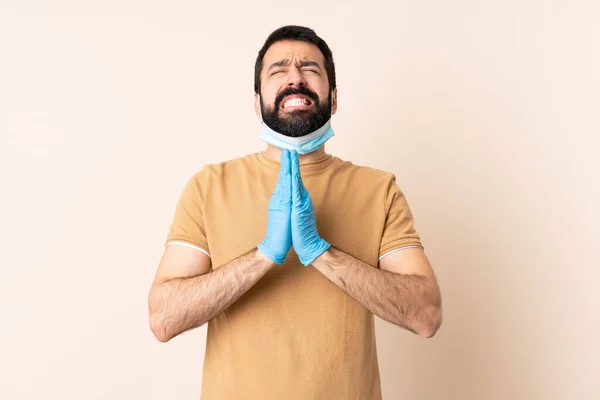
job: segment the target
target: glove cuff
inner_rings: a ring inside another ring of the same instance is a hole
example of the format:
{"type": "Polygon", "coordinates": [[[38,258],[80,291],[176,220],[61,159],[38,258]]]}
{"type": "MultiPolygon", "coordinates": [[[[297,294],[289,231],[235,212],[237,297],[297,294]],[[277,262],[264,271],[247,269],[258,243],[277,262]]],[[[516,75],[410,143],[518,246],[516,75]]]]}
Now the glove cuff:
{"type": "Polygon", "coordinates": [[[257,245],[258,250],[259,250],[275,263],[280,265],[284,263],[286,257],[284,256],[279,256],[274,253],[268,246],[264,241],[257,245]]]}
{"type": "Polygon", "coordinates": [[[330,243],[321,238],[319,242],[319,243],[314,246],[314,249],[308,257],[304,256],[305,257],[299,257],[300,261],[305,267],[309,265],[318,257],[331,247],[330,243]]]}

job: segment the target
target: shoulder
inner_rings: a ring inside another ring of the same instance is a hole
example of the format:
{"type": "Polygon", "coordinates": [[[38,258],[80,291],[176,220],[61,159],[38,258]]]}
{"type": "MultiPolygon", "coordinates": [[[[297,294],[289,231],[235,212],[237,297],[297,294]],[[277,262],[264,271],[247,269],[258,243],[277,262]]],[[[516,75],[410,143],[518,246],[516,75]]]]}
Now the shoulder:
{"type": "Polygon", "coordinates": [[[218,180],[222,179],[225,175],[236,173],[252,169],[256,156],[254,153],[219,162],[205,164],[192,175],[191,179],[198,183],[206,184],[216,179],[218,180]]]}
{"type": "Polygon", "coordinates": [[[396,175],[392,172],[368,166],[356,164],[351,161],[342,159],[334,156],[335,160],[335,174],[344,175],[347,180],[368,186],[372,185],[376,187],[380,187],[385,188],[396,180],[396,175]]]}

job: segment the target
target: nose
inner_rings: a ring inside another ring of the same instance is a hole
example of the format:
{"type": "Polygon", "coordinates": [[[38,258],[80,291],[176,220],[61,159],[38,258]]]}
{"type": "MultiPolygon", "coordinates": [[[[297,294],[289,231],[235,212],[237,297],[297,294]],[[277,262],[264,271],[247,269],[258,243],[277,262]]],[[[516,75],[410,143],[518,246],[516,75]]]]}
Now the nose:
{"type": "Polygon", "coordinates": [[[289,68],[287,79],[286,86],[295,87],[297,87],[306,86],[306,82],[304,77],[301,72],[296,66],[293,66],[289,68]]]}

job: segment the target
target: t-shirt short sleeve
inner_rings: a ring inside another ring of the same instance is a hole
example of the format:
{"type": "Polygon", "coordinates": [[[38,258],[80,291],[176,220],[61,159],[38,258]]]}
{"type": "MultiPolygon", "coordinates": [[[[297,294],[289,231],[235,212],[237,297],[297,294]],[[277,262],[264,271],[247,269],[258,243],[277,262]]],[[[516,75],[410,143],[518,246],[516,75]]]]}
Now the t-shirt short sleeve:
{"type": "Polygon", "coordinates": [[[392,174],[387,184],[385,202],[386,218],[383,232],[380,244],[379,259],[393,251],[408,247],[418,247],[423,248],[418,232],[414,229],[414,218],[406,198],[396,183],[396,177],[392,174]]]}
{"type": "Polygon", "coordinates": [[[182,244],[197,248],[209,255],[208,241],[206,235],[203,212],[203,197],[204,184],[203,179],[207,170],[203,169],[191,177],[188,181],[179,197],[175,210],[174,216],[168,233],[165,245],[174,244],[182,244]]]}

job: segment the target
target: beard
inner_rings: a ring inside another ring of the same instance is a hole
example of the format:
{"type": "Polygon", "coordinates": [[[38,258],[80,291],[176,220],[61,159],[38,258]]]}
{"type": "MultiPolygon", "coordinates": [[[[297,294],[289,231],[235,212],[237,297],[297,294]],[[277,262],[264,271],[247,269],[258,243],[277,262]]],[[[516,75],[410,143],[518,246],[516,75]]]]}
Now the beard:
{"type": "Polygon", "coordinates": [[[317,94],[311,90],[304,87],[293,88],[291,87],[281,91],[276,98],[274,103],[274,107],[266,107],[262,100],[262,95],[259,100],[260,102],[263,122],[269,127],[276,132],[289,137],[301,137],[309,134],[321,128],[331,117],[331,96],[328,96],[321,105],[317,94]],[[296,110],[286,113],[280,113],[282,101],[287,95],[301,94],[308,96],[314,103],[316,109],[306,110],[296,110]]]}

